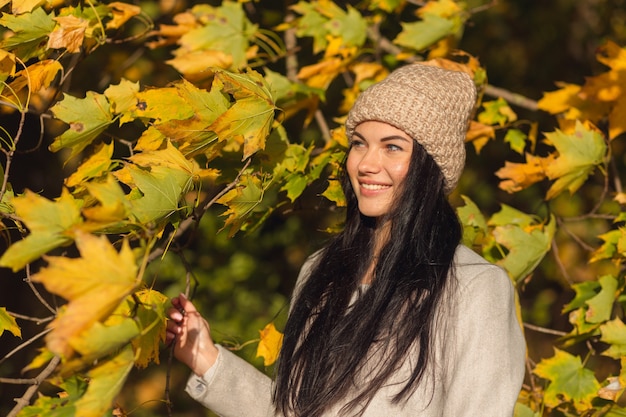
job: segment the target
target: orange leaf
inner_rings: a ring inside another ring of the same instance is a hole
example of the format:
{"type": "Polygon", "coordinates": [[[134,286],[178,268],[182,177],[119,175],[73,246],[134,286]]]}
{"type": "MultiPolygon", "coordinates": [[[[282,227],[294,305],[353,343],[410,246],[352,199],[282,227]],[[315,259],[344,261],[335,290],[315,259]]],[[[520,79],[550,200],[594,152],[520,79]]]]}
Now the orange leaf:
{"type": "Polygon", "coordinates": [[[68,16],[62,16],[54,18],[57,22],[58,26],[50,33],[47,46],[48,49],[58,49],[65,48],[68,52],[73,53],[79,52],[82,45],[89,22],[84,19],[70,15],[68,16]]]}
{"type": "Polygon", "coordinates": [[[514,163],[506,161],[504,167],[499,169],[495,175],[504,180],[499,183],[499,188],[510,193],[517,192],[530,186],[542,180],[546,177],[545,169],[547,164],[551,163],[555,158],[551,156],[544,158],[534,156],[531,154],[526,154],[526,163],[514,163]]]}

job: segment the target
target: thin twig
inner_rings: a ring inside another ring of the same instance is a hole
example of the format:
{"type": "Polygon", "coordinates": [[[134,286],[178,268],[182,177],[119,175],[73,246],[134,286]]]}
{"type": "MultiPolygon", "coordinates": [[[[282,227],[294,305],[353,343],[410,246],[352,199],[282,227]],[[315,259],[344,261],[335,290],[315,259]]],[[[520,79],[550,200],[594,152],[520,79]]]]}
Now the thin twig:
{"type": "Polygon", "coordinates": [[[327,123],[322,112],[318,109],[315,113],[315,118],[322,135],[325,142],[330,142],[331,138],[330,131],[327,123]]]}
{"type": "Polygon", "coordinates": [[[60,362],[60,357],[56,355],[35,379],[32,386],[28,388],[24,394],[21,398],[15,400],[17,404],[15,406],[7,416],[8,417],[14,417],[25,407],[29,404],[30,400],[33,396],[39,389],[40,384],[55,370],[57,366],[60,362]]]}
{"type": "Polygon", "coordinates": [[[562,274],[567,282],[572,286],[573,282],[562,261],[560,257],[558,246],[556,243],[555,239],[552,239],[551,245],[555,260],[562,274]]]}
{"type": "Polygon", "coordinates": [[[546,328],[534,325],[528,323],[524,323],[523,326],[528,329],[542,333],[547,334],[558,336],[564,336],[568,334],[565,332],[560,331],[546,328]]]}
{"type": "Polygon", "coordinates": [[[25,279],[31,289],[31,290],[40,302],[51,312],[56,315],[57,313],[56,309],[55,309],[45,300],[41,294],[34,285],[30,278],[30,264],[27,264],[25,268],[26,270],[27,277],[25,279]]]}
{"type": "Polygon", "coordinates": [[[34,324],[40,324],[48,322],[54,319],[55,317],[56,316],[51,316],[43,318],[34,317],[28,316],[13,312],[9,311],[6,312],[12,316],[23,320],[32,321],[36,323],[34,324]]]}
{"type": "Polygon", "coordinates": [[[0,364],[1,364],[8,359],[17,352],[24,348],[25,347],[31,344],[38,339],[50,332],[53,329],[46,329],[19,345],[2,358],[0,360],[0,364]]]}

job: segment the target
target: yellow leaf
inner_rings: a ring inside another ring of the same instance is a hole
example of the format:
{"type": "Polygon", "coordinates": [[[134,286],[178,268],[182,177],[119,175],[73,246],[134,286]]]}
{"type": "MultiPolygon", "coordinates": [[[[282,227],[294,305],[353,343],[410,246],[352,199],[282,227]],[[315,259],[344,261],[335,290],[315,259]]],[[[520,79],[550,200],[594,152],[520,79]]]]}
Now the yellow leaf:
{"type": "Polygon", "coordinates": [[[90,23],[86,20],[72,15],[62,16],[52,18],[57,21],[57,26],[49,35],[47,47],[49,49],[60,49],[65,48],[68,52],[73,53],[79,52],[84,40],[86,30],[90,23]]]}
{"type": "Polygon", "coordinates": [[[26,87],[30,93],[35,93],[50,87],[57,75],[63,68],[59,62],[54,60],[48,59],[33,64],[15,74],[15,79],[9,84],[11,88],[16,94],[26,87]]]}
{"type": "Polygon", "coordinates": [[[106,25],[106,29],[116,29],[120,27],[130,19],[135,16],[139,15],[141,12],[141,8],[138,6],[126,3],[120,2],[112,2],[107,5],[111,10],[113,17],[106,25]]]}
{"type": "Polygon", "coordinates": [[[43,4],[47,0],[12,0],[12,13],[15,15],[19,15],[19,14],[31,12],[33,10],[37,7],[43,4]]]}
{"type": "Polygon", "coordinates": [[[112,164],[111,158],[113,153],[113,142],[110,144],[102,143],[98,146],[97,150],[78,167],[75,172],[70,175],[65,181],[65,185],[68,187],[76,187],[91,179],[99,177],[106,173],[112,164]]]}
{"type": "Polygon", "coordinates": [[[542,158],[526,153],[526,163],[514,163],[506,161],[504,167],[499,169],[495,174],[502,180],[499,185],[500,188],[510,193],[517,192],[530,186],[542,180],[546,177],[546,165],[554,161],[554,157],[542,158]]]}
{"type": "Polygon", "coordinates": [[[264,366],[270,366],[277,360],[283,340],[283,334],[278,331],[273,323],[269,323],[263,330],[260,330],[260,341],[257,350],[257,357],[264,357],[264,366]]]}
{"type": "Polygon", "coordinates": [[[21,338],[21,330],[17,323],[15,319],[4,307],[0,307],[0,335],[1,337],[5,330],[9,331],[15,336],[21,338]]]}
{"type": "Polygon", "coordinates": [[[577,95],[581,92],[582,87],[574,84],[558,83],[557,85],[561,86],[561,89],[551,92],[545,92],[542,97],[538,102],[538,108],[552,114],[557,114],[562,113],[573,107],[579,107],[582,102],[581,98],[577,95]]]}
{"type": "Polygon", "coordinates": [[[130,209],[130,205],[119,183],[110,174],[104,182],[91,182],[85,185],[90,195],[96,199],[100,204],[84,208],[82,212],[88,223],[82,228],[85,230],[102,230],[103,227],[107,227],[112,223],[122,221],[128,218],[130,209]]]}
{"type": "Polygon", "coordinates": [[[495,128],[491,126],[472,120],[470,123],[470,127],[466,135],[465,141],[473,144],[475,149],[478,154],[489,140],[495,139],[495,128]]]}
{"type": "Polygon", "coordinates": [[[174,67],[178,71],[183,74],[191,81],[195,81],[204,78],[208,78],[212,73],[207,70],[213,67],[226,69],[232,67],[233,63],[233,56],[224,52],[217,50],[205,50],[201,51],[183,51],[175,53],[176,57],[167,61],[166,62],[174,67]]]}
{"type": "Polygon", "coordinates": [[[137,286],[137,267],[133,253],[125,240],[119,254],[105,236],[98,237],[78,231],[76,235],[76,244],[80,254],[80,258],[56,257],[47,257],[48,265],[32,277],[32,281],[42,283],[49,292],[69,300],[67,306],[49,326],[52,330],[46,337],[47,347],[53,352],[66,358],[72,356],[73,350],[69,345],[68,341],[90,327],[95,323],[106,318],[137,286]]]}

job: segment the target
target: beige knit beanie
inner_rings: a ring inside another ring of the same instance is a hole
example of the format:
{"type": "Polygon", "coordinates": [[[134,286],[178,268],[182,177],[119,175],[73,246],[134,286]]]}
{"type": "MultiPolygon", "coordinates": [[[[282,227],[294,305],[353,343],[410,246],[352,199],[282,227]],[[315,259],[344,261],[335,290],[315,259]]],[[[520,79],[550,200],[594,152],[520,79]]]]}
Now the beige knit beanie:
{"type": "Polygon", "coordinates": [[[476,88],[471,78],[467,73],[449,70],[426,64],[410,64],[397,69],[381,82],[370,87],[360,94],[348,115],[346,123],[346,131],[349,139],[359,123],[371,120],[384,122],[402,130],[417,141],[431,155],[442,171],[445,181],[445,190],[447,194],[456,187],[465,163],[465,139],[476,98],[476,88]]]}

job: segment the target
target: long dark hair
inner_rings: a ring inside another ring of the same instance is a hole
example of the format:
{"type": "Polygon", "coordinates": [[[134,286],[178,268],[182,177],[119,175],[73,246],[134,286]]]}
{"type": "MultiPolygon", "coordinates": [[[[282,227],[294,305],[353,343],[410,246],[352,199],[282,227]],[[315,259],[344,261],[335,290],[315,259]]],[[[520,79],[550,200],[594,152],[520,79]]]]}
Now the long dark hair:
{"type": "Polygon", "coordinates": [[[418,353],[411,374],[399,387],[391,401],[398,403],[408,399],[427,371],[429,360],[433,355],[433,341],[438,308],[449,280],[455,250],[461,238],[461,228],[458,219],[445,194],[443,176],[437,164],[415,140],[409,168],[394,207],[388,217],[391,222],[390,238],[383,248],[377,261],[371,286],[354,302],[354,295],[361,287],[361,280],[372,260],[375,220],[361,215],[344,166],[342,182],[347,201],[346,223],[344,228],[318,256],[310,275],[293,301],[291,312],[285,328],[284,340],[277,368],[274,403],[281,415],[294,415],[298,417],[317,417],[330,407],[345,403],[341,410],[359,416],[376,392],[393,376],[413,347],[418,353]],[[367,367],[366,376],[362,370],[367,367]]]}

